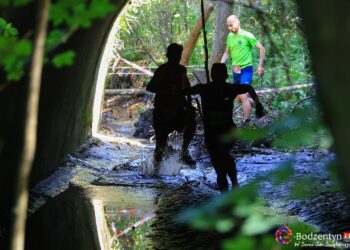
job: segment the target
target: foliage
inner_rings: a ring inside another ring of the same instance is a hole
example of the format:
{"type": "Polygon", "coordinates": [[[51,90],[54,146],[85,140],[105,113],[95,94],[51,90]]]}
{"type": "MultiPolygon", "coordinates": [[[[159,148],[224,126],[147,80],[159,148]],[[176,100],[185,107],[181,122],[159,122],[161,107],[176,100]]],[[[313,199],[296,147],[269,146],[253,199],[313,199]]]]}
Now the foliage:
{"type": "MultiPolygon", "coordinates": [[[[194,229],[202,231],[209,231],[214,230],[223,234],[222,249],[239,249],[243,250],[258,249],[266,250],[275,249],[302,249],[294,245],[299,241],[295,238],[296,233],[307,234],[318,232],[316,228],[301,221],[299,218],[285,214],[275,208],[271,208],[261,196],[260,191],[261,186],[267,178],[274,181],[269,189],[278,189],[280,185],[289,186],[289,190],[285,190],[285,200],[296,199],[305,199],[316,194],[320,184],[316,182],[314,178],[296,177],[293,169],[292,162],[286,162],[275,170],[265,175],[260,176],[252,182],[230,192],[219,196],[203,206],[187,209],[176,217],[177,223],[188,223],[194,229]],[[287,225],[292,231],[291,243],[286,245],[281,244],[275,240],[275,232],[283,225],[287,225]]],[[[304,244],[315,244],[315,242],[308,240],[303,241],[304,244]]],[[[318,241],[319,244],[331,244],[328,242],[318,241]]]]}
{"type": "Polygon", "coordinates": [[[25,72],[24,68],[27,61],[32,51],[32,45],[29,39],[20,39],[18,36],[18,32],[16,28],[14,28],[12,24],[1,18],[0,19],[0,65],[2,65],[7,74],[6,79],[10,81],[16,81],[22,78],[25,72]]]}
{"type": "MultiPolygon", "coordinates": [[[[262,79],[257,78],[253,79],[253,85],[259,88],[275,88],[293,85],[309,83],[313,81],[311,72],[310,57],[307,47],[306,40],[302,31],[301,20],[298,15],[295,1],[290,0],[274,1],[265,1],[265,3],[250,0],[242,2],[249,5],[253,2],[257,2],[256,8],[259,10],[244,8],[239,5],[235,5],[235,13],[241,13],[240,17],[243,29],[253,32],[266,49],[265,73],[262,79]]],[[[308,88],[295,91],[290,91],[276,95],[270,95],[265,100],[267,105],[274,109],[287,110],[297,101],[313,94],[308,88]]],[[[257,66],[259,56],[255,56],[257,66]]]]}
{"type": "MultiPolygon", "coordinates": [[[[137,214],[131,215],[133,214],[124,214],[119,210],[121,209],[109,204],[105,209],[115,211],[115,214],[108,213],[110,214],[107,218],[107,224],[109,225],[110,233],[113,237],[113,241],[111,245],[111,249],[145,249],[146,242],[146,236],[150,234],[151,230],[151,222],[152,221],[148,220],[134,228],[130,230],[126,233],[118,236],[114,236],[116,231],[118,235],[119,234],[136,223],[141,221],[145,218],[137,214]],[[112,229],[114,226],[115,228],[115,233],[112,229]]],[[[138,212],[142,213],[142,211],[138,211],[138,212]]]]}
{"type": "MultiPolygon", "coordinates": [[[[114,10],[114,5],[108,0],[91,0],[93,1],[77,0],[73,1],[67,0],[60,0],[51,4],[50,15],[50,29],[47,36],[45,61],[52,62],[55,67],[59,68],[73,64],[75,55],[74,51],[69,50],[57,55],[51,52],[69,39],[74,32],[81,28],[89,28],[94,20],[105,16],[114,10]],[[53,57],[50,61],[49,57],[53,57]]],[[[6,73],[6,81],[19,81],[24,75],[26,66],[28,65],[32,51],[32,41],[28,38],[21,38],[24,34],[19,34],[17,30],[13,25],[0,17],[0,64],[6,73]]],[[[0,6],[6,7],[12,5],[15,7],[27,4],[32,1],[24,0],[18,0],[16,1],[1,1],[0,6]]]]}
{"type": "MultiPolygon", "coordinates": [[[[117,48],[122,56],[132,61],[147,61],[148,66],[156,66],[165,61],[165,53],[167,45],[173,42],[184,43],[187,39],[189,34],[200,15],[200,0],[173,1],[169,0],[162,1],[158,0],[147,0],[145,1],[138,1],[134,4],[129,5],[119,19],[120,29],[116,36],[121,46],[117,48]],[[157,63],[156,65],[150,58],[151,54],[157,63]],[[145,54],[145,50],[149,52],[145,54]]],[[[202,39],[199,39],[192,58],[191,64],[202,64],[204,56],[204,52],[202,48],[203,44],[202,39]]],[[[207,26],[208,34],[208,38],[212,40],[214,31],[214,15],[212,15],[207,26]]]]}
{"type": "Polygon", "coordinates": [[[246,129],[241,129],[235,130],[233,134],[226,139],[231,141],[234,137],[243,140],[258,140],[269,137],[273,137],[273,145],[280,148],[291,149],[300,148],[311,145],[316,147],[329,148],[332,144],[332,138],[322,121],[322,114],[318,111],[316,102],[309,102],[306,106],[298,108],[293,113],[288,113],[277,121],[267,127],[256,130],[246,129]]]}
{"type": "MultiPolygon", "coordinates": [[[[251,183],[220,196],[203,206],[189,209],[177,216],[176,221],[180,223],[190,223],[193,229],[202,230],[215,230],[226,235],[226,239],[222,243],[222,249],[240,249],[244,250],[257,249],[264,249],[268,250],[276,248],[287,249],[295,249],[294,244],[286,245],[282,245],[275,240],[274,234],[279,227],[286,224],[293,232],[304,233],[316,232],[316,228],[308,225],[297,218],[289,216],[272,208],[267,207],[265,201],[259,197],[259,184],[268,176],[261,176],[251,183]]],[[[279,176],[290,177],[291,171],[291,166],[285,165],[272,172],[273,175],[279,176]]],[[[280,184],[277,182],[275,188],[280,184]]]]}
{"type": "Polygon", "coordinates": [[[0,7],[5,7],[9,6],[18,7],[25,5],[33,1],[34,0],[0,0],[0,7]]]}
{"type": "MultiPolygon", "coordinates": [[[[226,235],[226,239],[222,243],[222,249],[240,249],[244,250],[255,249],[299,249],[294,244],[282,245],[274,240],[274,234],[280,226],[286,225],[294,232],[309,234],[318,231],[311,226],[272,207],[262,197],[260,191],[266,179],[272,180],[272,185],[269,185],[269,189],[278,189],[282,184],[285,189],[283,200],[287,201],[295,199],[302,200],[318,195],[323,185],[319,179],[302,176],[296,176],[293,165],[293,158],[284,163],[273,171],[258,177],[254,181],[217,198],[204,206],[187,210],[178,216],[177,221],[181,223],[188,223],[196,230],[215,230],[226,235]]],[[[314,104],[312,103],[299,109],[266,128],[257,130],[245,129],[240,129],[230,137],[246,140],[258,140],[267,136],[275,136],[275,146],[290,149],[312,145],[319,147],[325,146],[329,147],[332,142],[331,136],[326,131],[314,104]]],[[[324,164],[332,183],[326,187],[330,192],[339,191],[340,187],[335,173],[334,162],[324,164]]],[[[327,242],[318,242],[322,244],[335,244],[327,242]]],[[[291,241],[295,241],[294,235],[291,241]]],[[[314,244],[316,242],[308,242],[314,244]]]]}
{"type": "Polygon", "coordinates": [[[53,63],[56,68],[60,68],[67,65],[71,65],[73,63],[75,55],[75,52],[71,50],[65,52],[54,56],[54,58],[52,60],[53,63]]]}
{"type": "MultiPolygon", "coordinates": [[[[301,25],[301,20],[297,12],[295,2],[291,0],[273,1],[260,1],[244,0],[235,3],[233,13],[240,16],[242,28],[252,32],[266,48],[265,74],[261,79],[254,77],[253,84],[257,89],[266,88],[272,88],[313,82],[312,76],[309,55],[301,25]]],[[[120,28],[116,35],[117,53],[129,60],[148,67],[155,66],[165,61],[165,46],[171,42],[185,43],[189,34],[200,15],[200,0],[170,1],[148,0],[144,1],[138,0],[128,6],[119,19],[120,28]]],[[[287,110],[299,100],[314,94],[313,89],[302,89],[276,95],[266,95],[263,103],[273,109],[287,110]]],[[[196,46],[190,61],[190,65],[201,65],[195,68],[203,68],[204,60],[203,39],[200,38],[196,46]]],[[[216,9],[206,23],[208,37],[209,53],[214,39],[216,9]]],[[[255,66],[258,62],[258,57],[255,51],[255,66]]],[[[109,72],[114,72],[115,68],[111,68],[109,72]]],[[[189,67],[190,75],[193,68],[189,67]]]]}

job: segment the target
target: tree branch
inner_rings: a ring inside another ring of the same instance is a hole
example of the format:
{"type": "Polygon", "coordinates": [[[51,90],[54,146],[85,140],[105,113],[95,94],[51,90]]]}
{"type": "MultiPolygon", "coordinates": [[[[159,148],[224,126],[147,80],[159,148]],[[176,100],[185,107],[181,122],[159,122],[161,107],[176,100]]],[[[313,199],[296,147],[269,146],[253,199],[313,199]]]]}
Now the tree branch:
{"type": "Polygon", "coordinates": [[[31,64],[29,84],[27,100],[25,119],[24,135],[23,152],[17,170],[17,178],[15,183],[16,187],[15,198],[14,196],[15,204],[13,218],[13,223],[11,235],[11,249],[13,250],[24,249],[25,229],[26,217],[28,202],[28,186],[29,178],[35,154],[37,134],[37,126],[41,80],[43,61],[49,14],[50,0],[41,0],[38,5],[38,9],[37,30],[34,43],[34,47],[31,64]]]}

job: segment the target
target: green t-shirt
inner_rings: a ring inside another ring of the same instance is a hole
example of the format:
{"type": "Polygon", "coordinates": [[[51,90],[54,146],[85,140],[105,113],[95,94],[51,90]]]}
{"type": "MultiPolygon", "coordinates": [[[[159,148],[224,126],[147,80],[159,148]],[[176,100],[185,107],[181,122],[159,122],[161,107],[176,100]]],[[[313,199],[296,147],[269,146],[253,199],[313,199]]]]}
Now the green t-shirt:
{"type": "Polygon", "coordinates": [[[227,38],[226,44],[229,48],[230,50],[230,54],[232,61],[232,65],[236,65],[241,67],[242,68],[253,65],[253,59],[252,54],[253,48],[255,48],[258,43],[259,43],[252,33],[245,31],[241,29],[241,33],[237,35],[231,32],[229,34],[227,38]]]}

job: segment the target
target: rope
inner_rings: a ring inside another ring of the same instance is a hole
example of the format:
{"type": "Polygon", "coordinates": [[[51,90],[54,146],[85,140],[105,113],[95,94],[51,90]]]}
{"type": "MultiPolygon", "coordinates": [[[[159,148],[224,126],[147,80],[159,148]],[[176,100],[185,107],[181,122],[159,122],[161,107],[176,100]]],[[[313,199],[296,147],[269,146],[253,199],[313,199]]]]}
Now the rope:
{"type": "MultiPolygon", "coordinates": [[[[295,85],[290,86],[277,88],[273,88],[257,90],[256,93],[262,94],[265,93],[273,93],[286,91],[291,90],[304,88],[311,87],[315,85],[315,83],[311,83],[307,84],[295,85]]],[[[153,76],[153,72],[150,71],[144,68],[121,57],[120,58],[120,59],[129,65],[140,71],[149,76],[153,76]]],[[[284,66],[280,66],[273,69],[280,68],[285,68],[284,66]]],[[[133,73],[136,74],[138,73],[133,73]]]]}
{"type": "Polygon", "coordinates": [[[120,60],[121,60],[127,64],[133,67],[146,74],[150,76],[153,76],[154,75],[153,72],[152,72],[148,70],[143,67],[140,66],[125,59],[121,57],[120,56],[120,60]]]}
{"type": "Polygon", "coordinates": [[[308,84],[294,85],[286,87],[277,88],[273,88],[267,89],[258,90],[255,92],[261,94],[264,93],[268,93],[279,92],[291,90],[304,88],[311,87],[315,85],[315,83],[310,83],[308,84]]]}
{"type": "Polygon", "coordinates": [[[146,216],[131,226],[130,226],[124,230],[120,232],[118,232],[116,228],[114,223],[112,223],[112,230],[114,234],[115,238],[117,238],[127,234],[129,231],[134,230],[139,226],[140,226],[146,222],[154,218],[155,216],[155,214],[151,214],[146,216]]]}

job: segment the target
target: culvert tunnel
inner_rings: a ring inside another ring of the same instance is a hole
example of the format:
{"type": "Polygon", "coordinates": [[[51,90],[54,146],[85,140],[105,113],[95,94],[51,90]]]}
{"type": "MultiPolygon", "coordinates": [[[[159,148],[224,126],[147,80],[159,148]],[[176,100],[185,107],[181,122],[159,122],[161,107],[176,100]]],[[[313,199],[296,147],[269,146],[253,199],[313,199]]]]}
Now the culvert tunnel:
{"type": "MultiPolygon", "coordinates": [[[[74,152],[77,148],[88,136],[92,134],[93,106],[96,90],[98,71],[109,34],[118,15],[127,1],[123,0],[114,0],[113,3],[116,7],[115,11],[101,19],[95,20],[89,29],[81,29],[72,36],[66,43],[55,49],[56,52],[63,51],[68,48],[76,52],[75,64],[70,67],[55,69],[51,66],[45,66],[43,70],[42,87],[41,86],[38,126],[37,146],[34,163],[30,177],[30,187],[34,185],[49,175],[58,167],[58,163],[69,153],[74,152]]],[[[24,119],[25,105],[24,101],[27,89],[28,75],[24,80],[16,84],[12,84],[0,93],[1,112],[0,133],[0,164],[2,171],[0,178],[0,184],[1,190],[8,190],[1,193],[0,210],[1,221],[7,226],[13,204],[13,197],[15,178],[15,170],[19,162],[23,140],[24,119]]],[[[4,16],[18,28],[19,32],[32,31],[35,26],[36,14],[36,3],[34,2],[28,5],[11,10],[3,8],[4,16]]]]}
{"type": "MultiPolygon", "coordinates": [[[[31,186],[46,178],[57,168],[59,162],[69,153],[74,152],[77,148],[92,132],[93,113],[92,109],[95,96],[99,65],[102,59],[102,52],[105,47],[107,37],[117,15],[126,1],[113,1],[119,8],[116,12],[101,20],[96,21],[91,28],[77,32],[61,49],[65,47],[74,49],[77,53],[76,62],[73,66],[66,69],[58,70],[46,66],[44,72],[43,83],[41,91],[37,149],[31,177],[31,186]]],[[[1,115],[0,160],[2,168],[7,168],[0,174],[0,184],[1,190],[6,190],[1,195],[1,221],[7,221],[13,201],[11,199],[13,190],[14,176],[13,170],[18,163],[21,148],[23,129],[23,115],[25,108],[23,98],[27,90],[26,85],[19,83],[10,86],[0,93],[1,115]]],[[[21,18],[12,20],[19,28],[25,30],[34,23],[34,7],[30,6],[17,11],[21,18]]],[[[317,34],[309,38],[317,40],[317,34]]],[[[342,107],[347,105],[338,105],[342,107]]]]}

